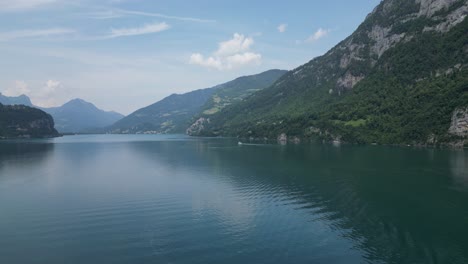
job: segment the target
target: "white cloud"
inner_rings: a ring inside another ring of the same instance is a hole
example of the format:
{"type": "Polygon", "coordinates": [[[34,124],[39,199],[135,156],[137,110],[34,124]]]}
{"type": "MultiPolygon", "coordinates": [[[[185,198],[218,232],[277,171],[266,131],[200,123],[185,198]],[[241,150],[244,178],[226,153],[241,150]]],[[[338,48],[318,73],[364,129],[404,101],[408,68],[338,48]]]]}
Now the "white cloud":
{"type": "Polygon", "coordinates": [[[159,13],[155,13],[139,11],[128,10],[120,9],[110,9],[106,10],[92,13],[91,12],[90,17],[96,19],[110,19],[119,18],[127,16],[136,16],[155,17],[167,19],[171,19],[176,20],[193,22],[208,23],[217,22],[214,20],[189,17],[184,17],[168,15],[159,13]]]}
{"type": "Polygon", "coordinates": [[[3,11],[11,11],[29,9],[38,7],[56,2],[58,1],[56,0],[0,0],[0,12],[3,11]]]}
{"type": "Polygon", "coordinates": [[[287,28],[287,24],[280,24],[277,28],[280,33],[284,33],[285,32],[287,28]]]}
{"type": "Polygon", "coordinates": [[[153,17],[158,17],[168,19],[180,20],[185,21],[209,23],[210,22],[215,22],[215,20],[187,17],[183,17],[167,15],[158,13],[154,13],[137,11],[125,10],[120,10],[122,14],[135,15],[153,17]]]}
{"type": "Polygon", "coordinates": [[[1,93],[7,96],[17,96],[25,94],[29,94],[31,91],[28,87],[27,83],[21,80],[16,80],[14,83],[14,85],[9,87],[1,93]]]}
{"type": "MultiPolygon", "coordinates": [[[[47,48],[42,48],[36,47],[25,49],[22,47],[13,47],[5,47],[2,51],[14,54],[19,54],[30,57],[40,56],[36,61],[40,59],[55,58],[63,59],[68,63],[83,65],[87,69],[93,67],[111,69],[109,68],[116,69],[126,68],[139,69],[161,67],[167,66],[167,61],[173,61],[178,54],[171,54],[167,53],[163,55],[161,54],[156,55],[144,54],[117,54],[101,52],[96,52],[83,49],[57,47],[47,48]]],[[[186,56],[179,55],[180,57],[175,60],[182,62],[182,63],[186,61],[186,56]]]]}
{"type": "Polygon", "coordinates": [[[327,29],[319,28],[315,33],[308,38],[306,39],[306,43],[307,42],[311,43],[316,41],[328,35],[330,31],[331,30],[327,29]]]}
{"type": "Polygon", "coordinates": [[[250,48],[254,43],[254,42],[253,38],[249,37],[245,37],[245,36],[241,34],[235,33],[232,39],[219,43],[219,45],[218,50],[214,53],[218,56],[226,56],[249,50],[250,48]]]}
{"type": "Polygon", "coordinates": [[[206,67],[211,68],[213,68],[221,70],[223,67],[222,63],[220,58],[209,57],[205,59],[203,55],[199,53],[195,53],[191,55],[190,60],[190,64],[195,64],[206,67]]]}
{"type": "Polygon", "coordinates": [[[261,62],[261,58],[262,58],[260,54],[250,52],[246,52],[246,53],[239,54],[235,54],[226,58],[227,64],[227,68],[230,69],[239,66],[250,64],[260,64],[261,62]]]}
{"type": "Polygon", "coordinates": [[[57,98],[60,93],[66,93],[66,91],[60,91],[62,86],[61,82],[56,80],[51,79],[46,81],[42,87],[36,88],[29,88],[29,85],[24,81],[20,80],[16,80],[13,85],[6,89],[3,94],[7,96],[14,96],[25,95],[29,96],[31,100],[35,105],[43,107],[48,107],[57,106],[59,102],[58,102],[57,98]]]}
{"type": "Polygon", "coordinates": [[[236,54],[222,58],[223,57],[215,57],[211,56],[206,58],[201,54],[197,53],[191,55],[190,60],[190,64],[195,64],[209,68],[213,68],[219,70],[228,70],[236,68],[244,65],[253,64],[260,64],[262,58],[260,54],[249,52],[244,53],[236,54]]]}
{"type": "Polygon", "coordinates": [[[27,30],[12,31],[6,32],[0,32],[0,41],[8,41],[21,38],[32,38],[45,37],[55,35],[61,35],[74,33],[75,31],[71,29],[63,28],[51,28],[47,29],[27,30]]]}
{"type": "Polygon", "coordinates": [[[130,36],[134,36],[139,35],[156,33],[164,31],[170,28],[170,27],[167,23],[164,22],[160,23],[147,24],[141,27],[133,28],[129,28],[111,29],[111,34],[103,38],[112,38],[130,36]]]}
{"type": "Polygon", "coordinates": [[[101,11],[89,13],[86,15],[90,18],[95,19],[111,19],[124,17],[125,15],[117,10],[103,10],[105,11],[101,11]]]}
{"type": "Polygon", "coordinates": [[[46,94],[50,94],[56,91],[57,88],[61,85],[60,81],[54,80],[48,80],[43,88],[43,93],[46,94]]]}
{"type": "Polygon", "coordinates": [[[35,105],[37,105],[43,107],[51,107],[59,105],[59,101],[57,99],[60,92],[60,88],[62,88],[62,85],[60,81],[49,79],[51,80],[47,80],[41,89],[38,90],[32,93],[31,94],[31,99],[35,105]]]}
{"type": "Polygon", "coordinates": [[[262,58],[261,54],[248,51],[254,43],[253,37],[246,37],[241,34],[235,33],[232,39],[218,43],[218,49],[210,56],[206,57],[199,53],[195,53],[190,56],[189,63],[219,70],[231,70],[242,66],[254,64],[259,65],[262,58]]]}

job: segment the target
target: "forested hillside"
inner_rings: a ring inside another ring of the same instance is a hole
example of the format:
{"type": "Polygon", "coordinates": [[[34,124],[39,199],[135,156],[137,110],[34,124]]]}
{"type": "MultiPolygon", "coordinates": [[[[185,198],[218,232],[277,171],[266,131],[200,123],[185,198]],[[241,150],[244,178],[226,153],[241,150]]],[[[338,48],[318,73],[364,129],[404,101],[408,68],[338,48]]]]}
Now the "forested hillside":
{"type": "Polygon", "coordinates": [[[54,122],[52,117],[46,113],[38,109],[22,105],[16,105],[8,106],[0,104],[0,138],[31,138],[54,137],[59,136],[58,132],[54,128],[54,122]]]}
{"type": "Polygon", "coordinates": [[[468,19],[468,0],[385,0],[379,4],[354,33],[325,54],[287,73],[270,87],[254,94],[242,102],[226,108],[201,123],[202,129],[193,129],[199,135],[221,135],[275,139],[284,133],[283,138],[333,140],[363,143],[403,144],[436,144],[440,142],[464,142],[467,130],[464,110],[468,104],[468,19]],[[453,134],[452,124],[459,124],[458,132],[453,134]]]}

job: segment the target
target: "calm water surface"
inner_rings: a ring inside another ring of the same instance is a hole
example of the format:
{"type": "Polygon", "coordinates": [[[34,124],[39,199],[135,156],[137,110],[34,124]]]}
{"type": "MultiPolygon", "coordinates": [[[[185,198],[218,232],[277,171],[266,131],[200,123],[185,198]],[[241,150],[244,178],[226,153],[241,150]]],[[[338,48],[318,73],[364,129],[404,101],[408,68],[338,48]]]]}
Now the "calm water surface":
{"type": "Polygon", "coordinates": [[[228,139],[196,139],[183,136],[72,136],[49,140],[15,141],[0,141],[0,263],[304,263],[468,263],[468,152],[463,151],[367,146],[345,146],[337,147],[321,145],[288,146],[266,145],[237,145],[237,141],[228,139]]]}

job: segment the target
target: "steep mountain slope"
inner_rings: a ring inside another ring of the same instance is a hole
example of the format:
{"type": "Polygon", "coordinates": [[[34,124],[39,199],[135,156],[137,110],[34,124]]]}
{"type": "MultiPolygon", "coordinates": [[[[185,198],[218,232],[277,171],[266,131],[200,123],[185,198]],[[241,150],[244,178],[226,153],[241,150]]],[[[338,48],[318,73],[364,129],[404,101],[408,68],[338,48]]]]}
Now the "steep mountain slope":
{"type": "Polygon", "coordinates": [[[54,137],[59,136],[58,132],[54,128],[54,122],[52,117],[46,113],[38,109],[22,105],[12,105],[8,106],[0,104],[0,138],[33,138],[54,137]]]}
{"type": "Polygon", "coordinates": [[[3,95],[0,92],[0,103],[4,105],[20,105],[33,106],[30,99],[26,95],[22,95],[15,97],[10,97],[3,95]]]}
{"type": "MultiPolygon", "coordinates": [[[[325,54],[286,74],[270,87],[254,94],[240,103],[227,107],[209,119],[201,120],[192,134],[204,135],[208,134],[275,139],[282,134],[281,138],[315,138],[329,140],[342,140],[350,142],[407,143],[424,144],[467,139],[462,133],[448,133],[452,123],[465,124],[463,111],[468,105],[468,19],[468,0],[384,0],[367,17],[354,33],[325,54]]],[[[468,127],[461,125],[461,130],[468,131],[468,127]]]]}
{"type": "Polygon", "coordinates": [[[210,88],[202,89],[183,94],[173,94],[149,106],[138,110],[109,127],[108,131],[112,133],[184,133],[192,120],[194,116],[209,115],[215,113],[226,106],[241,99],[255,91],[260,90],[269,86],[279,78],[286,71],[276,70],[271,70],[255,75],[240,77],[232,81],[210,88]]]}
{"type": "Polygon", "coordinates": [[[183,131],[185,125],[190,118],[199,111],[200,107],[208,100],[215,90],[209,87],[208,89],[202,89],[183,94],[173,94],[149,106],[139,109],[126,117],[118,121],[108,128],[107,131],[111,133],[131,133],[166,133],[183,131]]]}
{"type": "Polygon", "coordinates": [[[99,109],[91,103],[85,101],[81,99],[74,99],[59,107],[45,108],[41,109],[52,115],[55,121],[55,126],[58,131],[62,133],[71,133],[86,132],[93,129],[105,127],[124,117],[121,114],[110,111],[109,112],[99,109]]]}
{"type": "Polygon", "coordinates": [[[288,71],[274,69],[255,75],[240,77],[230,82],[214,87],[216,91],[213,95],[204,105],[201,111],[203,116],[209,116],[216,113],[225,107],[234,103],[241,101],[251,94],[261,90],[271,85],[288,71]]]}

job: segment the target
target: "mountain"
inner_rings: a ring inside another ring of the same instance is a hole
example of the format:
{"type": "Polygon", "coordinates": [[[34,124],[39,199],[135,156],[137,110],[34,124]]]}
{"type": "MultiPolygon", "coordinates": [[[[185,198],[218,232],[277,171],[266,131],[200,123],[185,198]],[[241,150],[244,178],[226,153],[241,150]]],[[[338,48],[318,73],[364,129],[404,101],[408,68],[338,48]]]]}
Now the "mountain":
{"type": "Polygon", "coordinates": [[[214,87],[216,90],[209,100],[202,106],[201,115],[205,116],[209,116],[216,113],[227,106],[241,101],[251,94],[261,90],[271,85],[288,71],[283,70],[273,69],[274,70],[269,70],[256,75],[246,76],[240,77],[232,81],[214,87]]]}
{"type": "Polygon", "coordinates": [[[108,131],[112,133],[184,133],[189,125],[194,116],[210,115],[230,104],[241,100],[249,94],[269,86],[281,76],[286,71],[276,70],[271,70],[255,75],[240,77],[232,81],[209,88],[198,90],[183,94],[173,94],[149,106],[138,110],[117,122],[109,127],[108,131]]]}
{"type": "Polygon", "coordinates": [[[26,95],[22,95],[15,97],[11,97],[5,96],[0,93],[0,103],[4,105],[18,105],[33,106],[30,99],[26,95]]]}
{"type": "Polygon", "coordinates": [[[325,54],[287,73],[271,86],[253,94],[241,102],[229,106],[208,118],[199,120],[188,133],[194,135],[217,135],[288,140],[335,140],[358,143],[404,144],[435,144],[450,142],[463,145],[467,141],[468,123],[468,21],[468,0],[383,0],[366,18],[356,31],[325,54]]]}
{"type": "Polygon", "coordinates": [[[55,137],[60,135],[54,128],[54,122],[52,117],[48,114],[38,109],[22,105],[6,105],[0,104],[0,138],[34,138],[55,137]]]}
{"type": "Polygon", "coordinates": [[[112,133],[131,133],[161,133],[180,132],[184,130],[184,128],[192,116],[198,112],[200,108],[210,97],[215,90],[211,88],[197,90],[183,94],[173,94],[149,106],[139,109],[126,117],[118,121],[108,128],[108,131],[112,133]]]}
{"type": "Polygon", "coordinates": [[[93,129],[106,127],[124,117],[124,116],[118,113],[110,111],[109,112],[99,109],[91,103],[85,101],[81,99],[74,99],[59,107],[45,108],[41,109],[53,116],[55,122],[55,126],[58,131],[62,133],[74,133],[92,131],[93,129]]]}
{"type": "Polygon", "coordinates": [[[24,95],[16,97],[11,97],[5,96],[0,93],[0,103],[4,105],[24,105],[38,108],[52,115],[55,122],[55,127],[59,132],[64,133],[94,132],[101,128],[106,127],[114,123],[125,116],[112,111],[103,111],[92,104],[81,99],[75,99],[70,101],[59,107],[46,108],[34,106],[28,96],[24,95]]]}

